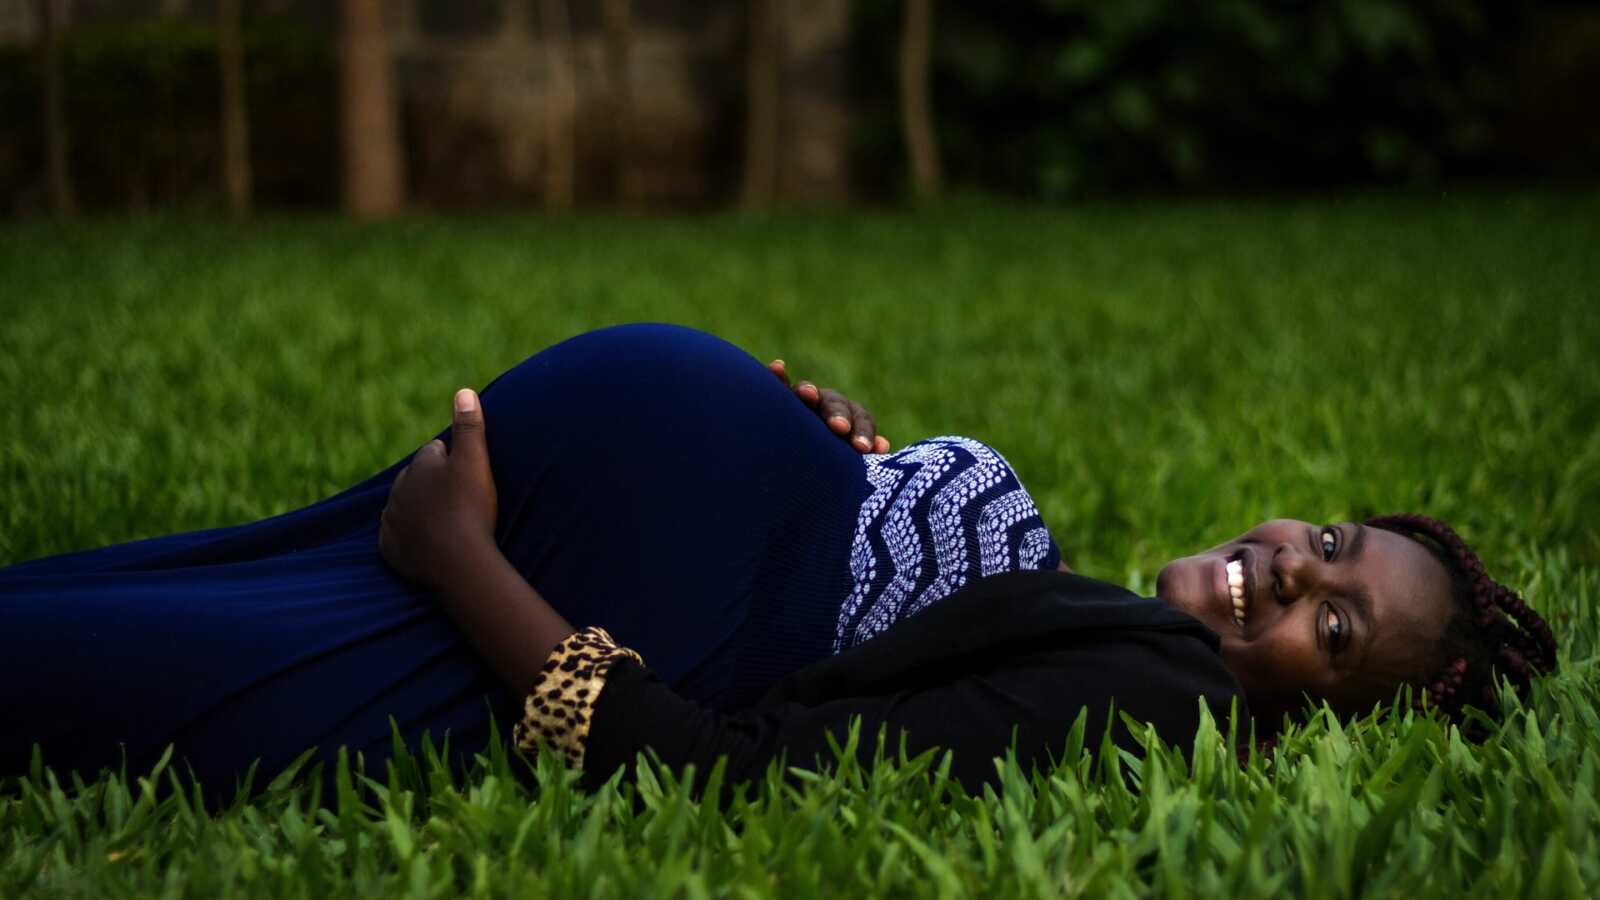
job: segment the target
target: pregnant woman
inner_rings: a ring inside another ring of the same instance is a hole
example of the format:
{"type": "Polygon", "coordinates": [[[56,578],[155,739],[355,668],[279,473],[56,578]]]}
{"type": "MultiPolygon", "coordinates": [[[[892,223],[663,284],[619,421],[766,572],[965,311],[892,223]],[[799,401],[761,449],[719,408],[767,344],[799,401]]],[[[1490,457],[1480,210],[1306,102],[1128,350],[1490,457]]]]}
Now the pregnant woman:
{"type": "Polygon", "coordinates": [[[1414,515],[1321,526],[1278,519],[1162,570],[1155,600],[1069,573],[1028,494],[998,452],[970,438],[936,437],[888,454],[857,407],[848,407],[864,433],[852,449],[758,361],[716,337],[674,326],[635,325],[584,334],[530,357],[478,394],[458,393],[452,429],[409,459],[328,500],[260,523],[148,540],[25,563],[0,572],[0,775],[24,770],[34,742],[56,769],[146,768],[168,743],[212,790],[231,784],[254,759],[270,774],[313,745],[325,760],[342,744],[373,762],[388,754],[391,716],[408,742],[449,731],[458,755],[482,749],[492,717],[524,747],[555,745],[591,780],[605,778],[648,746],[670,765],[727,758],[732,781],[757,775],[779,754],[807,764],[858,715],[869,734],[885,724],[911,746],[955,749],[954,775],[971,787],[993,776],[991,758],[1014,744],[1025,765],[1059,752],[1080,712],[1098,736],[1115,705],[1179,744],[1192,739],[1202,701],[1221,717],[1239,700],[1268,733],[1312,698],[1353,713],[1390,700],[1401,683],[1425,685],[1444,713],[1492,705],[1495,676],[1521,687],[1556,664],[1549,627],[1513,593],[1490,579],[1469,549],[1445,525],[1414,515]]]}

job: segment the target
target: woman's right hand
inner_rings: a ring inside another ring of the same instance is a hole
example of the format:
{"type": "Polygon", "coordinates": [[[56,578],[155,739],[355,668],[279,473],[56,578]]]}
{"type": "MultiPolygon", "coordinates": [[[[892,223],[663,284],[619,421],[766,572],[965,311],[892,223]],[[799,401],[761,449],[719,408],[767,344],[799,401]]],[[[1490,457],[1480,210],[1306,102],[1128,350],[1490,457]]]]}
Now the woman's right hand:
{"type": "Polygon", "coordinates": [[[495,544],[497,496],[486,440],[484,417],[478,395],[465,388],[456,394],[449,447],[437,439],[422,447],[394,481],[382,518],[378,542],[383,558],[404,577],[428,590],[476,651],[500,677],[507,689],[520,694],[534,685],[549,654],[575,630],[520,574],[495,544]]]}
{"type": "Polygon", "coordinates": [[[853,447],[862,453],[887,453],[891,448],[890,441],[877,433],[873,417],[862,405],[849,399],[836,390],[819,388],[807,380],[791,385],[785,362],[781,359],[774,359],[767,367],[785,386],[790,386],[798,398],[817,413],[832,431],[842,437],[848,436],[853,447]]]}
{"type": "Polygon", "coordinates": [[[476,393],[464,388],[456,394],[451,431],[452,447],[437,439],[422,447],[394,480],[381,520],[378,545],[385,560],[405,578],[435,592],[443,591],[464,577],[467,571],[499,553],[494,540],[497,512],[497,493],[489,460],[482,409],[476,393]]]}

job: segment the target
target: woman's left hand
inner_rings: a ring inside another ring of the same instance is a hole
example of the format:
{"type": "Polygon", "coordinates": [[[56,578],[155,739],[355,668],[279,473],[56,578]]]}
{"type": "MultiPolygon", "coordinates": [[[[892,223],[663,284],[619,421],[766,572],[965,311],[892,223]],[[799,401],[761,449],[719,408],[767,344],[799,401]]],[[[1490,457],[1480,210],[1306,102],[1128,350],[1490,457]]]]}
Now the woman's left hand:
{"type": "Polygon", "coordinates": [[[477,394],[464,388],[455,395],[450,448],[437,438],[421,448],[395,479],[381,519],[379,546],[384,559],[405,578],[436,592],[443,591],[460,578],[463,568],[482,564],[485,553],[498,552],[493,539],[497,516],[497,494],[485,438],[484,418],[477,394]]]}
{"type": "Polygon", "coordinates": [[[848,437],[853,447],[862,453],[887,453],[891,448],[890,442],[876,432],[875,423],[870,413],[860,404],[849,399],[836,390],[819,388],[807,380],[791,385],[785,362],[777,358],[768,364],[768,369],[786,386],[790,386],[800,400],[817,412],[831,430],[842,437],[848,437]]]}

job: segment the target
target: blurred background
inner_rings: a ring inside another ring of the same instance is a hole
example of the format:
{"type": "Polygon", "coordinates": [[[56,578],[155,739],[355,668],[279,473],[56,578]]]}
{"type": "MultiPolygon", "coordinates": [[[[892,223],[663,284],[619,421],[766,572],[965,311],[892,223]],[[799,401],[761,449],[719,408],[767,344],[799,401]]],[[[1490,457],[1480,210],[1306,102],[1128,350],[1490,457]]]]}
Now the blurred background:
{"type": "Polygon", "coordinates": [[[1003,4],[871,0],[0,0],[0,216],[184,209],[342,209],[361,218],[425,209],[713,209],[891,204],[968,191],[1052,200],[1158,194],[1294,192],[1360,185],[1431,187],[1446,183],[1593,182],[1600,173],[1600,11],[1593,3],[1468,0],[1213,0],[1015,0],[1003,4]]]}

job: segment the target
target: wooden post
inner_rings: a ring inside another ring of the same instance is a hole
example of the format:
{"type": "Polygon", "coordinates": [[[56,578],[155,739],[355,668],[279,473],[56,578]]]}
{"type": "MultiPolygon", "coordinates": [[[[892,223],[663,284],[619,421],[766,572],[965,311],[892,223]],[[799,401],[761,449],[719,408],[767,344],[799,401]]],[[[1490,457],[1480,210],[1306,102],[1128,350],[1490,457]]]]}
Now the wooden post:
{"type": "Polygon", "coordinates": [[[778,172],[779,134],[779,110],[781,86],[781,71],[777,36],[778,0],[750,0],[748,7],[748,39],[746,77],[746,112],[742,204],[748,209],[763,209],[771,206],[775,198],[778,172]]]}
{"type": "Polygon", "coordinates": [[[240,0],[219,0],[217,16],[223,182],[230,210],[237,217],[249,216],[253,206],[253,191],[246,92],[244,51],[241,30],[240,0]]]}
{"type": "Polygon", "coordinates": [[[604,0],[602,10],[606,39],[606,52],[610,91],[614,165],[614,191],[617,202],[625,206],[634,205],[639,199],[641,185],[634,155],[634,138],[632,88],[632,60],[634,40],[631,13],[631,0],[604,0]]]}
{"type": "Polygon", "coordinates": [[[576,116],[576,73],[571,31],[566,0],[541,0],[540,17],[548,69],[546,83],[544,145],[544,201],[547,212],[562,212],[572,208],[575,196],[576,116]]]}
{"type": "Polygon", "coordinates": [[[398,213],[404,203],[403,151],[399,131],[397,101],[393,83],[393,68],[382,0],[342,0],[344,23],[340,55],[345,208],[357,218],[372,218],[398,213]]]}
{"type": "Polygon", "coordinates": [[[70,141],[65,113],[64,84],[60,44],[61,26],[59,0],[38,0],[37,7],[39,26],[39,56],[41,75],[40,113],[44,139],[48,187],[52,211],[59,216],[72,216],[76,211],[76,200],[70,173],[70,141]]]}
{"type": "Polygon", "coordinates": [[[919,200],[936,196],[942,188],[942,168],[934,124],[931,94],[931,61],[934,14],[933,0],[903,0],[902,32],[898,63],[902,131],[910,162],[913,190],[919,200]]]}

